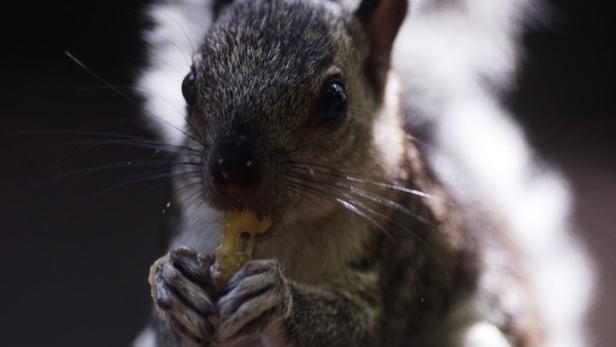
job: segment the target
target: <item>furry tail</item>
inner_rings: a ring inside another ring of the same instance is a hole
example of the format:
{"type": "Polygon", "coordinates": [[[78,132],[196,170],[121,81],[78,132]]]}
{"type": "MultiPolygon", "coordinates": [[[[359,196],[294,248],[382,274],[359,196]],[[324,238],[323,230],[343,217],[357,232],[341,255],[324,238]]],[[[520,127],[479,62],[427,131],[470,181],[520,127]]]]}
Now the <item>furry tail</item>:
{"type": "Polygon", "coordinates": [[[584,314],[589,305],[594,278],[590,263],[579,243],[571,233],[570,212],[570,197],[566,183],[560,176],[537,162],[521,131],[499,103],[498,95],[508,88],[519,57],[518,40],[525,18],[536,17],[538,8],[535,2],[528,0],[417,0],[411,8],[395,47],[393,65],[401,79],[406,97],[403,104],[412,126],[431,130],[430,160],[438,173],[460,199],[478,202],[501,217],[511,231],[511,236],[523,253],[536,304],[544,326],[545,340],[544,347],[587,347],[583,326],[584,314]]]}
{"type": "Polygon", "coordinates": [[[145,122],[150,126],[167,142],[173,144],[179,144],[183,138],[183,133],[177,129],[185,129],[186,123],[184,118],[185,102],[179,88],[185,75],[190,71],[192,56],[197,52],[201,41],[212,21],[212,7],[207,0],[160,0],[151,5],[147,13],[152,26],[144,35],[144,39],[148,45],[149,50],[147,55],[149,60],[147,66],[140,75],[137,85],[144,98],[144,106],[148,115],[153,117],[145,122]]]}

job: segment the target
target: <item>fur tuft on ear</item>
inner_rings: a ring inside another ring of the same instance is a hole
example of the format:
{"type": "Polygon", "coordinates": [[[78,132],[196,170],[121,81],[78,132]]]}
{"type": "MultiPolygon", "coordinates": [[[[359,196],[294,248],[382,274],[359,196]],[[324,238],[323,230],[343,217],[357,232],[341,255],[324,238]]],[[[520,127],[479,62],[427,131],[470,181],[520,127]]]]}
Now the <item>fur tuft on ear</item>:
{"type": "Polygon", "coordinates": [[[404,20],[407,10],[407,0],[362,0],[355,13],[356,16],[364,26],[370,42],[370,48],[366,63],[366,72],[368,77],[374,85],[378,94],[382,94],[390,64],[391,49],[399,29],[404,20]]]}

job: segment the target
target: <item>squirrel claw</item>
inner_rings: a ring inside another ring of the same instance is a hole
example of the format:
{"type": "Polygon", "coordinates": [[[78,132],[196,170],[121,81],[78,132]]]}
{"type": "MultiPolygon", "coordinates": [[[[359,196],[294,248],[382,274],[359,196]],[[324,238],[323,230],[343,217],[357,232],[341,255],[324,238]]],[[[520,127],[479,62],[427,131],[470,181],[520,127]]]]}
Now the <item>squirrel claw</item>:
{"type": "Polygon", "coordinates": [[[224,343],[262,334],[273,324],[280,321],[289,314],[291,303],[291,297],[286,280],[277,261],[271,260],[250,260],[231,279],[217,302],[217,306],[220,316],[220,324],[217,329],[216,338],[218,342],[224,343]]]}
{"type": "Polygon", "coordinates": [[[208,346],[215,331],[214,325],[210,322],[210,317],[216,315],[216,308],[212,302],[210,293],[213,287],[209,277],[209,264],[206,258],[187,248],[179,248],[173,250],[167,255],[155,262],[151,269],[150,282],[154,304],[160,317],[176,335],[183,339],[189,345],[208,346]]]}

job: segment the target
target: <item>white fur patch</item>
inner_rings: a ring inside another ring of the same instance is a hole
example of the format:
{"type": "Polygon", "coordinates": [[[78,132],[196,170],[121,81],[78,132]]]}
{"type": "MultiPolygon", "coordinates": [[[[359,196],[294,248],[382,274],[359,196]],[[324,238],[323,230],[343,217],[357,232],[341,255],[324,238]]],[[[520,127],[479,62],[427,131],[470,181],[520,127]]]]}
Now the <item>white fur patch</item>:
{"type": "Polygon", "coordinates": [[[465,331],[462,337],[461,346],[464,347],[510,347],[510,345],[497,327],[489,323],[483,322],[479,322],[474,324],[465,331]]]}
{"type": "Polygon", "coordinates": [[[152,330],[152,329],[149,328],[145,330],[134,340],[132,347],[156,347],[156,338],[155,334],[152,330]]]}
{"type": "Polygon", "coordinates": [[[383,106],[379,113],[376,121],[372,130],[374,143],[383,167],[386,176],[393,180],[400,179],[405,179],[400,176],[401,161],[404,156],[404,143],[406,134],[403,129],[403,125],[400,119],[400,115],[399,111],[400,105],[399,99],[400,95],[400,89],[395,76],[392,75],[386,89],[383,106]]]}
{"type": "Polygon", "coordinates": [[[154,24],[152,30],[146,32],[144,37],[149,46],[149,62],[137,83],[138,88],[144,95],[146,115],[148,119],[147,124],[153,127],[166,142],[173,144],[179,144],[183,138],[183,134],[179,129],[185,129],[185,104],[180,87],[183,79],[190,70],[194,53],[198,50],[204,35],[211,23],[212,18],[210,1],[198,0],[170,0],[158,2],[152,6],[148,12],[150,18],[154,24]]]}

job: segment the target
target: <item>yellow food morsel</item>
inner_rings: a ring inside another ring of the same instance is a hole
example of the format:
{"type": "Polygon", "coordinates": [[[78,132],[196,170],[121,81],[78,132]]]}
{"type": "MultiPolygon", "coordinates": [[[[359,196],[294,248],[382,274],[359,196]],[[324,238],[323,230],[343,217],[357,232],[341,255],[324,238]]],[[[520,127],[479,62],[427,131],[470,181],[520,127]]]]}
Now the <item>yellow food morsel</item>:
{"type": "Polygon", "coordinates": [[[247,211],[226,211],[224,214],[224,228],[221,245],[215,250],[216,261],[212,269],[216,287],[221,288],[226,284],[232,275],[240,269],[245,262],[251,258],[254,246],[254,239],[257,234],[265,233],[271,225],[271,218],[259,218],[254,213],[247,211]],[[242,233],[248,235],[247,243],[240,250],[242,233]]]}

